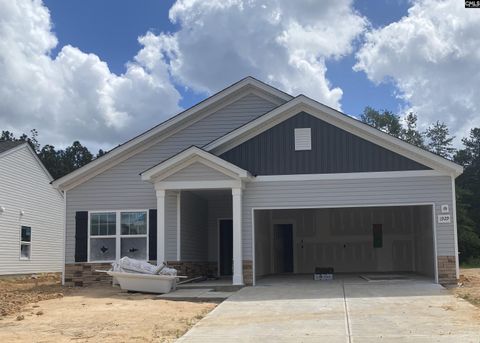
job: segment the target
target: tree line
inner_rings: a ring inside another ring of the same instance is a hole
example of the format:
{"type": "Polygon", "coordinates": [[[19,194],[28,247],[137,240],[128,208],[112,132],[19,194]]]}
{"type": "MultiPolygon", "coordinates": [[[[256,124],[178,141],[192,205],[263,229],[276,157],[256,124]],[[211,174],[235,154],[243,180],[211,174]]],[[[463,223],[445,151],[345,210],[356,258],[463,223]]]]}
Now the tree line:
{"type": "MultiPolygon", "coordinates": [[[[449,133],[448,126],[443,122],[438,121],[432,124],[424,131],[420,131],[417,126],[418,116],[414,113],[409,113],[402,119],[399,115],[387,110],[377,110],[370,107],[366,107],[360,117],[361,121],[386,133],[445,158],[450,159],[464,167],[464,173],[456,179],[458,241],[460,256],[460,261],[467,264],[480,265],[480,128],[471,129],[469,136],[462,139],[463,147],[458,150],[453,147],[454,136],[449,133]]],[[[38,141],[38,133],[34,128],[29,135],[23,134],[18,137],[8,131],[2,131],[0,140],[27,142],[37,154],[47,169],[55,179],[63,176],[87,164],[93,160],[107,153],[101,149],[94,155],[78,141],[74,141],[71,146],[61,149],[56,149],[53,145],[47,144],[41,147],[38,141]]]]}

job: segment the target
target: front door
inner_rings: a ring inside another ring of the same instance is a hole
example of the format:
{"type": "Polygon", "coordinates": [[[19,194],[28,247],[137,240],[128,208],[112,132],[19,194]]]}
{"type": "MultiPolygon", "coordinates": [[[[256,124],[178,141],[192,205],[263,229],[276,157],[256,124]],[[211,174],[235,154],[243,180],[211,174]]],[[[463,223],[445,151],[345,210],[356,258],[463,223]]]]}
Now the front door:
{"type": "Polygon", "coordinates": [[[275,224],[274,227],[274,250],[275,273],[293,273],[293,224],[275,224]]]}
{"type": "Polygon", "coordinates": [[[233,261],[233,221],[230,219],[223,219],[219,221],[219,252],[220,272],[220,276],[229,276],[233,275],[233,267],[232,269],[233,261]]]}

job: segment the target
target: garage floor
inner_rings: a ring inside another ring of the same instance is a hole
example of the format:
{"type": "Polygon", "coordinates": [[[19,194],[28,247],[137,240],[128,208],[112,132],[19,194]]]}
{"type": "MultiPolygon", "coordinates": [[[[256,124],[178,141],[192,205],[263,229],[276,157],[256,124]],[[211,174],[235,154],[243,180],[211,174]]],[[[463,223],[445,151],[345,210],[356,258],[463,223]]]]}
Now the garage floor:
{"type": "Polygon", "coordinates": [[[351,342],[480,342],[480,311],[472,305],[463,300],[456,298],[441,286],[419,278],[406,281],[398,281],[368,282],[356,276],[347,276],[331,281],[314,281],[306,276],[278,276],[261,279],[257,287],[245,287],[221,304],[181,338],[178,342],[351,342]]]}

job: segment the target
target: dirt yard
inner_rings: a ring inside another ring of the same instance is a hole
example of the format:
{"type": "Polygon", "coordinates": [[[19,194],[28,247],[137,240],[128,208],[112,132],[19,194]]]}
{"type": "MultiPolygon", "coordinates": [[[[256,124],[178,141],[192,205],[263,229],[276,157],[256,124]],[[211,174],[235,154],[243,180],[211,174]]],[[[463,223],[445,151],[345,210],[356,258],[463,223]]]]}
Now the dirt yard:
{"type": "Polygon", "coordinates": [[[203,303],[157,300],[154,295],[148,295],[133,293],[125,293],[110,286],[99,286],[86,288],[64,289],[56,281],[43,279],[35,281],[28,279],[26,280],[0,280],[0,342],[121,342],[171,342],[180,336],[215,307],[215,303],[203,303]]]}
{"type": "Polygon", "coordinates": [[[455,294],[460,297],[479,307],[480,307],[480,268],[472,268],[468,269],[460,269],[460,276],[459,287],[452,289],[455,294]]]}

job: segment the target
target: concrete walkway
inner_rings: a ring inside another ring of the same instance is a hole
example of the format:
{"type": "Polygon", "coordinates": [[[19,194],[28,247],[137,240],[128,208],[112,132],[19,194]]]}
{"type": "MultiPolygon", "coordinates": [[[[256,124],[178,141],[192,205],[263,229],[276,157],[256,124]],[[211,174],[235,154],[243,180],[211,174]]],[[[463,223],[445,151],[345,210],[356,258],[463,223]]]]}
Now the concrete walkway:
{"type": "Polygon", "coordinates": [[[368,282],[357,277],[345,278],[333,281],[314,281],[306,277],[297,276],[293,277],[276,277],[263,279],[258,286],[244,288],[222,303],[181,338],[177,342],[330,342],[356,342],[469,342],[480,343],[480,311],[472,305],[451,295],[443,287],[424,280],[392,281],[384,282],[368,282]]]}

